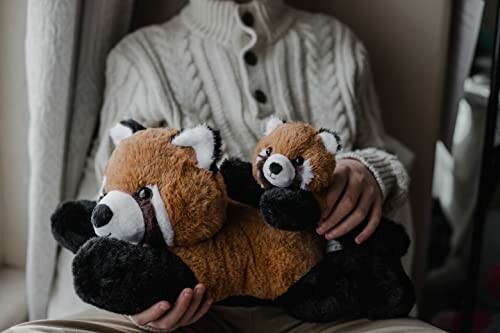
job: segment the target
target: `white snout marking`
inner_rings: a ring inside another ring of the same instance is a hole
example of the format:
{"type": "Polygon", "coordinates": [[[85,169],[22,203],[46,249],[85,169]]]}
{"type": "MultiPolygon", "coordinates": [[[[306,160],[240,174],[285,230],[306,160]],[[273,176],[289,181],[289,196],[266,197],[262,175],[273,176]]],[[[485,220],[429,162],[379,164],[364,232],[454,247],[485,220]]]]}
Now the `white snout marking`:
{"type": "Polygon", "coordinates": [[[145,232],[144,221],[142,211],[135,199],[130,194],[117,190],[109,192],[98,204],[104,204],[108,206],[113,213],[111,220],[105,225],[99,228],[93,227],[98,236],[108,236],[136,244],[140,243],[143,240],[145,232]]]}
{"type": "Polygon", "coordinates": [[[281,154],[273,154],[268,158],[264,164],[263,168],[263,172],[266,179],[274,186],[283,188],[290,186],[295,178],[295,169],[293,165],[287,157],[281,154]],[[272,163],[275,163],[281,166],[282,170],[277,174],[272,173],[270,168],[272,163]]]}

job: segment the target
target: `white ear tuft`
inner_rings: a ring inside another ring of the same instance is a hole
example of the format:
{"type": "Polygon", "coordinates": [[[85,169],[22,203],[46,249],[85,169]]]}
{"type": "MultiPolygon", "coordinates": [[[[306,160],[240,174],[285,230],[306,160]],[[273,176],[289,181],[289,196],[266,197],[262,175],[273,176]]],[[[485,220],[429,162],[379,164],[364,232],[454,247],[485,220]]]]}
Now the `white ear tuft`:
{"type": "Polygon", "coordinates": [[[131,119],[123,120],[110,129],[109,135],[113,143],[116,147],[120,142],[129,137],[136,132],[145,129],[142,125],[131,119]]]}
{"type": "Polygon", "coordinates": [[[334,155],[340,152],[342,149],[341,139],[339,135],[335,132],[325,129],[321,129],[319,132],[319,136],[320,136],[326,148],[330,153],[334,155]]]}
{"type": "Polygon", "coordinates": [[[264,133],[266,136],[270,134],[280,125],[286,123],[285,121],[277,117],[273,116],[267,121],[265,128],[265,132],[264,133]]]}
{"type": "Polygon", "coordinates": [[[221,154],[221,141],[219,133],[204,124],[202,124],[192,128],[183,130],[172,140],[172,144],[184,147],[191,147],[195,150],[199,168],[210,169],[214,168],[221,154]]]}

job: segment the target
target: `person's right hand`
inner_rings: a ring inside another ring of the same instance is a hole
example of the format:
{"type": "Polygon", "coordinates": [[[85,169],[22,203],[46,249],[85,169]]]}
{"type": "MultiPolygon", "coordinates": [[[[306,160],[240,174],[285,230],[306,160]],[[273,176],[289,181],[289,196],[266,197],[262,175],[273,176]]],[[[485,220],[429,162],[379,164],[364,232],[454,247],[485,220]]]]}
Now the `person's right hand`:
{"type": "Polygon", "coordinates": [[[198,284],[192,289],[188,288],[184,289],[172,307],[168,301],[161,301],[140,313],[132,316],[132,320],[139,326],[148,326],[159,329],[170,331],[174,330],[180,327],[191,325],[197,321],[206,314],[213,302],[211,299],[203,301],[206,289],[204,285],[198,284]]]}

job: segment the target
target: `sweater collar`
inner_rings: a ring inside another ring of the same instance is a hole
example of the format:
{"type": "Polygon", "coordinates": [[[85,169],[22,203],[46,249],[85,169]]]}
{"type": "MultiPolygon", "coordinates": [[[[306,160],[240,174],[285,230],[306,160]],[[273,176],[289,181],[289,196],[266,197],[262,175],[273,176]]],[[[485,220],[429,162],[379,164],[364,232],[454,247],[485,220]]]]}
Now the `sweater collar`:
{"type": "Polygon", "coordinates": [[[265,43],[271,43],[287,31],[295,16],[293,10],[284,4],[283,0],[253,0],[252,2],[241,4],[236,3],[230,0],[190,0],[190,3],[186,6],[181,15],[185,23],[192,29],[226,44],[238,41],[243,35],[251,30],[255,32],[258,38],[265,39],[265,43]],[[247,26],[243,23],[242,17],[245,13],[250,13],[253,17],[254,22],[252,27],[247,26]]]}

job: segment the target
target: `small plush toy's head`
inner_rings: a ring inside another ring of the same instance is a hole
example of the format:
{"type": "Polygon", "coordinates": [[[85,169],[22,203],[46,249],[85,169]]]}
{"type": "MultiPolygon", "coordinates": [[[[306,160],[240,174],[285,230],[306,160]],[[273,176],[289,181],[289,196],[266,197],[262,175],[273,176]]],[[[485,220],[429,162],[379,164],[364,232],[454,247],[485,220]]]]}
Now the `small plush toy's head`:
{"type": "Polygon", "coordinates": [[[131,120],[122,122],[110,131],[116,147],[106,167],[102,190],[102,195],[92,215],[92,224],[97,235],[114,237],[134,243],[155,246],[184,246],[196,243],[212,236],[218,231],[225,221],[225,210],[227,203],[227,196],[223,178],[217,170],[216,163],[220,155],[220,138],[217,132],[204,125],[182,130],[156,128],[146,129],[137,123],[131,120]]]}
{"type": "Polygon", "coordinates": [[[324,129],[318,130],[301,122],[294,122],[288,123],[273,117],[267,124],[265,137],[261,139],[257,145],[253,162],[253,172],[256,179],[263,188],[278,187],[286,188],[293,187],[317,193],[331,185],[333,178],[333,173],[336,164],[335,155],[341,148],[340,139],[335,132],[324,129]]]}

